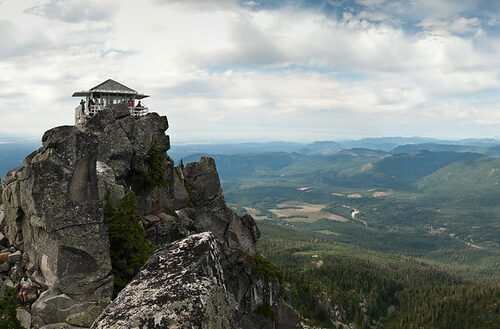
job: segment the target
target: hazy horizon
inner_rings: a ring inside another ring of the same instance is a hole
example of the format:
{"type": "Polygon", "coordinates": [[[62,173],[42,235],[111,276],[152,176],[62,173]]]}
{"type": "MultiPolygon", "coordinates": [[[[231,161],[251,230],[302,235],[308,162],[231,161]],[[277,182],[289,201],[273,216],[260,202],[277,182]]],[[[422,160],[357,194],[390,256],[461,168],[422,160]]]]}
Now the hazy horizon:
{"type": "MultiPolygon", "coordinates": [[[[494,140],[500,142],[500,137],[498,136],[479,138],[459,138],[451,139],[422,136],[367,136],[369,137],[351,138],[344,138],[325,140],[327,139],[295,140],[287,140],[255,139],[213,139],[199,140],[179,141],[171,140],[171,145],[185,146],[192,145],[225,145],[250,144],[254,143],[258,144],[263,143],[292,143],[304,145],[310,144],[316,142],[340,142],[357,141],[373,139],[419,139],[439,142],[443,142],[447,141],[451,142],[455,141],[456,142],[467,140],[494,140]]],[[[24,144],[26,143],[41,144],[42,135],[38,136],[8,135],[0,135],[0,144],[24,144]]]]}

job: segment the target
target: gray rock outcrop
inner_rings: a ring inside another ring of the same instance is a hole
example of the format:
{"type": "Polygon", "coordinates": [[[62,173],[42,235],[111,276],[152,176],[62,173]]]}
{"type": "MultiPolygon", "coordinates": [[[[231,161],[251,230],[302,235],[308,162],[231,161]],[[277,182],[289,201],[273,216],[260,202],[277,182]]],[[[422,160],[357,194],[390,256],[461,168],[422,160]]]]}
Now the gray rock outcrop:
{"type": "Polygon", "coordinates": [[[256,242],[261,235],[253,219],[247,215],[242,217],[237,215],[226,205],[215,164],[214,159],[207,157],[202,157],[199,162],[189,163],[183,171],[186,185],[190,194],[192,206],[182,210],[183,214],[192,219],[197,232],[209,231],[218,237],[223,237],[228,247],[240,250],[251,255],[256,254],[256,242]]]}
{"type": "Polygon", "coordinates": [[[283,329],[300,328],[298,317],[294,310],[280,298],[280,286],[277,280],[272,281],[252,275],[252,265],[243,257],[236,261],[223,254],[225,247],[210,231],[191,235],[184,239],[158,249],[143,267],[137,276],[119,294],[100,316],[93,325],[93,329],[113,328],[117,329],[136,328],[228,328],[278,328],[283,329]],[[272,316],[258,314],[258,307],[267,304],[276,315],[272,316]],[[231,268],[236,269],[231,274],[231,268]]]}
{"type": "Polygon", "coordinates": [[[161,248],[155,252],[132,282],[127,285],[96,321],[91,328],[100,329],[109,328],[124,329],[136,327],[141,328],[234,328],[232,316],[236,306],[233,296],[227,292],[222,268],[219,261],[220,255],[216,240],[211,233],[196,234],[167,246],[161,248]]]}
{"type": "MultiPolygon", "coordinates": [[[[68,315],[80,312],[92,304],[109,300],[112,294],[113,285],[107,228],[103,221],[103,197],[106,190],[110,190],[110,199],[115,202],[122,197],[128,187],[139,184],[140,168],[144,167],[144,159],[153,140],[157,140],[163,152],[169,148],[169,138],[164,134],[168,126],[167,119],[155,113],[139,118],[132,118],[124,107],[117,107],[108,111],[103,111],[90,120],[86,126],[79,128],[68,126],[57,127],[46,132],[42,139],[43,146],[28,156],[21,167],[11,170],[3,181],[2,201],[5,219],[1,227],[10,245],[25,252],[29,261],[19,272],[19,276],[40,274],[44,285],[50,288],[50,294],[44,292],[34,306],[31,314],[47,324],[64,323],[68,315]]],[[[139,193],[138,197],[142,203],[141,211],[146,212],[151,208],[151,193],[139,193]]]]}
{"type": "Polygon", "coordinates": [[[255,275],[256,242],[261,234],[250,215],[239,216],[226,205],[214,160],[206,157],[184,167],[176,167],[165,153],[170,147],[167,118],[154,113],[139,118],[131,117],[126,106],[118,106],[97,114],[81,127],[63,126],[48,130],[42,138],[43,146],[25,159],[23,165],[10,171],[4,179],[0,210],[0,241],[6,245],[0,251],[9,253],[14,261],[0,269],[10,276],[2,282],[2,287],[17,281],[24,275],[31,276],[38,289],[30,295],[32,328],[88,328],[96,317],[105,309],[93,327],[108,328],[111,323],[124,328],[184,328],[299,328],[300,324],[296,313],[282,298],[278,279],[255,275]],[[160,247],[135,278],[107,308],[113,289],[107,227],[103,219],[103,198],[108,191],[111,203],[116,204],[130,189],[136,193],[143,226],[149,239],[160,247]],[[164,157],[165,185],[151,189],[147,187],[145,179],[147,152],[155,141],[164,157]],[[273,316],[263,316],[258,310],[264,306],[270,308],[273,316]]]}

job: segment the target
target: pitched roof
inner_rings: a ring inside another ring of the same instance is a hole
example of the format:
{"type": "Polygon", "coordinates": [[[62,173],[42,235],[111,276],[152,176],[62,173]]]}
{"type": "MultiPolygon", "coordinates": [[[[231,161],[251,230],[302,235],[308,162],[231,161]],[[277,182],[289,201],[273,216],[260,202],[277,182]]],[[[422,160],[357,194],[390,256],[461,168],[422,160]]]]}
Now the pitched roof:
{"type": "Polygon", "coordinates": [[[102,83],[90,89],[90,91],[95,92],[109,92],[114,93],[133,94],[137,94],[138,92],[126,86],[111,79],[108,79],[102,83]]]}

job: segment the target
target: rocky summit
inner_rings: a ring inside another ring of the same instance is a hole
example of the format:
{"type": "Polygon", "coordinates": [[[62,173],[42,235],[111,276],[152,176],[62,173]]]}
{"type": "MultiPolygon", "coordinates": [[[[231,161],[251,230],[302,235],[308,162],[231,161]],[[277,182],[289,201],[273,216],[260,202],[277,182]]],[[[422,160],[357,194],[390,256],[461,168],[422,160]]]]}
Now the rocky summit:
{"type": "Polygon", "coordinates": [[[27,302],[16,310],[24,328],[300,328],[298,315],[284,299],[286,292],[276,275],[263,271],[265,259],[256,253],[256,242],[260,235],[252,216],[238,216],[226,205],[213,158],[204,157],[198,162],[176,167],[166,153],[170,147],[167,118],[154,113],[132,118],[126,106],[116,106],[97,114],[82,126],[62,126],[47,131],[42,138],[43,146],[25,159],[23,165],[10,171],[2,182],[2,195],[0,207],[0,294],[4,293],[6,287],[15,287],[22,276],[29,276],[34,284],[27,297],[27,302]],[[114,205],[129,191],[135,191],[139,205],[140,223],[149,238],[158,248],[135,277],[113,300],[113,278],[107,225],[104,221],[104,196],[114,205]],[[162,169],[165,183],[148,189],[144,173],[147,166],[148,152],[154,143],[162,153],[162,169]]]}

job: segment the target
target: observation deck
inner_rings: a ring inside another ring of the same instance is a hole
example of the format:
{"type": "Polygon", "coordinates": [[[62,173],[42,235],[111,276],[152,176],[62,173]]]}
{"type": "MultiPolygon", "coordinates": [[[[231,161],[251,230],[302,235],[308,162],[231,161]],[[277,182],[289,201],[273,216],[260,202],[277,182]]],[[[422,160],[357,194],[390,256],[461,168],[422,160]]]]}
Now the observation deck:
{"type": "Polygon", "coordinates": [[[75,125],[83,125],[91,117],[115,104],[119,104],[124,103],[128,105],[130,113],[133,117],[139,117],[147,114],[150,109],[142,104],[140,100],[150,96],[140,93],[122,84],[111,79],[109,79],[87,91],[75,92],[71,97],[85,97],[80,100],[80,104],[75,108],[75,125]],[[135,100],[139,100],[138,104],[135,100]]]}

